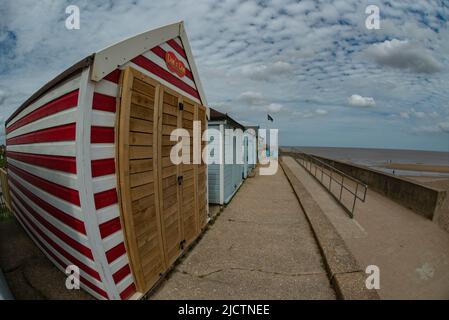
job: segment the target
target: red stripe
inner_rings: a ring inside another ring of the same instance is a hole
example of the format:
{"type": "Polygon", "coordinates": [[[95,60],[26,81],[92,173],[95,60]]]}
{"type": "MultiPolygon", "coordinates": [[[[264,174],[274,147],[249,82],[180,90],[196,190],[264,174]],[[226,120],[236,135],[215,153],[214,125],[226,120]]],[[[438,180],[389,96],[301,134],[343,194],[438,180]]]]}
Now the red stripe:
{"type": "Polygon", "coordinates": [[[91,143],[114,143],[115,139],[114,127],[112,127],[91,126],[91,143]]]}
{"type": "Polygon", "coordinates": [[[118,283],[131,273],[131,272],[130,268],[128,264],[127,264],[115,273],[113,275],[114,282],[117,284],[118,283]]]}
{"type": "Polygon", "coordinates": [[[93,256],[91,250],[87,247],[80,243],[76,241],[53,225],[35,211],[16,191],[12,190],[11,191],[22,204],[31,215],[44,227],[64,242],[69,246],[91,260],[93,260],[93,256]]]}
{"type": "MultiPolygon", "coordinates": [[[[60,259],[50,250],[36,237],[28,226],[23,222],[22,217],[19,217],[19,220],[21,220],[23,224],[24,228],[26,228],[35,242],[39,243],[43,250],[50,256],[54,259],[56,263],[60,265],[62,269],[66,269],[67,268],[67,264],[65,263],[60,259]]],[[[100,288],[99,288],[86,279],[84,277],[80,276],[80,282],[84,284],[102,296],[107,299],[108,297],[105,291],[100,288]]]]}
{"type": "Polygon", "coordinates": [[[133,294],[136,292],[136,288],[134,283],[133,283],[129,286],[121,293],[120,294],[121,299],[125,300],[126,299],[127,299],[133,294]]]}
{"type": "Polygon", "coordinates": [[[79,195],[78,191],[62,186],[41,178],[16,167],[9,163],[8,168],[26,181],[39,188],[59,198],[67,201],[75,205],[80,206],[80,202],[79,195]]]}
{"type": "Polygon", "coordinates": [[[113,219],[112,219],[104,223],[103,223],[99,226],[101,238],[103,239],[112,234],[120,230],[121,228],[120,218],[118,217],[113,219]]]}
{"type": "Polygon", "coordinates": [[[18,189],[37,205],[57,219],[70,227],[75,230],[85,235],[86,233],[85,227],[83,221],[82,221],[67,214],[53,206],[44,201],[31,192],[31,191],[23,186],[10,176],[9,177],[10,182],[13,182],[14,186],[18,189]]]}
{"type": "MultiPolygon", "coordinates": [[[[18,215],[16,215],[20,221],[22,221],[23,226],[27,229],[30,235],[35,242],[39,243],[43,250],[50,256],[63,268],[61,269],[66,269],[67,265],[42,243],[42,241],[37,238],[31,230],[24,222],[22,217],[18,215]]],[[[105,291],[99,288],[84,278],[84,277],[80,276],[80,282],[81,282],[102,296],[106,298],[108,298],[108,297],[105,291]]]]}
{"type": "Polygon", "coordinates": [[[108,295],[107,294],[103,289],[99,288],[98,287],[87,280],[80,276],[80,282],[81,282],[88,287],[102,296],[107,299],[109,299],[108,295]]]}
{"type": "MultiPolygon", "coordinates": [[[[162,48],[159,46],[152,48],[151,51],[158,56],[163,60],[165,61],[165,59],[166,51],[162,48]]],[[[192,80],[193,81],[194,81],[193,76],[190,70],[186,69],[186,76],[192,80]]]]}
{"type": "Polygon", "coordinates": [[[126,252],[125,246],[123,242],[116,246],[110,249],[110,250],[106,252],[106,255],[108,263],[110,263],[114,261],[118,258],[125,254],[126,252]]]}
{"type": "Polygon", "coordinates": [[[47,103],[30,113],[24,116],[24,117],[17,121],[6,129],[6,133],[8,134],[18,128],[42,118],[56,113],[73,107],[77,106],[78,100],[78,90],[75,90],[47,103]]]}
{"type": "Polygon", "coordinates": [[[30,164],[64,172],[76,174],[76,161],[75,157],[59,156],[41,155],[39,154],[25,153],[9,151],[6,155],[10,158],[30,164]]]}
{"type": "Polygon", "coordinates": [[[111,174],[115,174],[115,160],[113,159],[101,159],[99,160],[94,160],[91,162],[92,170],[92,177],[96,177],[103,176],[111,174]]]}
{"type": "Polygon", "coordinates": [[[104,79],[118,84],[119,82],[121,72],[120,69],[115,69],[115,70],[111,72],[111,73],[104,77],[104,79]]]}
{"type": "Polygon", "coordinates": [[[12,145],[32,143],[50,142],[65,141],[71,141],[75,140],[76,127],[75,123],[68,124],[44,129],[39,130],[29,133],[17,136],[13,138],[7,139],[7,145],[12,145]]]}
{"type": "MultiPolygon", "coordinates": [[[[40,235],[49,245],[53,247],[53,249],[63,256],[73,264],[77,266],[85,272],[97,280],[101,281],[100,275],[96,271],[79,260],[66,251],[45,234],[42,230],[38,228],[20,208],[17,204],[13,198],[13,203],[15,204],[17,211],[17,216],[19,216],[23,223],[23,218],[31,225],[34,231],[32,234],[36,233],[40,235]]],[[[43,248],[47,248],[46,247],[36,236],[36,240],[40,243],[43,248]]]]}
{"type": "Polygon", "coordinates": [[[131,60],[132,62],[152,73],[168,82],[182,90],[195,98],[200,99],[199,95],[197,91],[175,76],[166,70],[162,68],[150,60],[145,57],[141,55],[131,60]]]}
{"type": "Polygon", "coordinates": [[[116,112],[116,98],[112,96],[105,95],[100,93],[94,92],[93,100],[92,104],[92,108],[96,110],[99,110],[111,112],[116,112]]]}
{"type": "Polygon", "coordinates": [[[97,192],[94,196],[95,206],[97,210],[117,203],[118,201],[116,189],[114,188],[115,189],[108,190],[98,193],[97,192]]]}
{"type": "Polygon", "coordinates": [[[171,46],[176,52],[186,59],[187,59],[187,56],[183,48],[173,39],[172,39],[168,41],[167,40],[167,44],[171,46]]]}

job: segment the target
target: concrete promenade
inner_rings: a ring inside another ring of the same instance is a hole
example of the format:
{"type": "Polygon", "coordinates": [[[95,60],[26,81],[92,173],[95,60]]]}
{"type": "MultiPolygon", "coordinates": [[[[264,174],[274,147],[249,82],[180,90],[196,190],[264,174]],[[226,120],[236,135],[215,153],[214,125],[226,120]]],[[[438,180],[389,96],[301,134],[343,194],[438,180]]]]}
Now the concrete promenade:
{"type": "MultiPolygon", "coordinates": [[[[350,219],[344,211],[322,186],[302,167],[290,157],[284,157],[284,161],[310,193],[342,237],[362,268],[365,269],[367,265],[377,265],[380,269],[380,289],[378,293],[382,299],[449,299],[449,234],[429,220],[377,193],[368,189],[366,203],[356,202],[355,219],[350,219]]],[[[325,177],[324,183],[328,183],[325,177]]]]}
{"type": "Polygon", "coordinates": [[[256,176],[246,180],[231,202],[223,211],[199,242],[175,268],[167,280],[166,279],[149,299],[335,299],[335,293],[331,285],[323,265],[323,261],[309,224],[281,168],[274,176],[256,176]]]}

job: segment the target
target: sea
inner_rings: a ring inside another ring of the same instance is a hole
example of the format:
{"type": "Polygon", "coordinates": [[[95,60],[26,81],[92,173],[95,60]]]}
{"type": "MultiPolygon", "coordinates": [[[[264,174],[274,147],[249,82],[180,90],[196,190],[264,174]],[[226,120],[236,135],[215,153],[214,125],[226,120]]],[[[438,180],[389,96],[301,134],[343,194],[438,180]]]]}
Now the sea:
{"type": "MultiPolygon", "coordinates": [[[[436,165],[449,166],[449,152],[411,150],[389,149],[359,148],[329,147],[312,147],[299,146],[290,148],[311,154],[366,166],[384,172],[393,173],[392,169],[383,168],[383,165],[390,162],[397,163],[436,165]]],[[[420,171],[402,170],[395,169],[393,174],[404,176],[440,176],[449,177],[449,173],[441,173],[420,171]]]]}

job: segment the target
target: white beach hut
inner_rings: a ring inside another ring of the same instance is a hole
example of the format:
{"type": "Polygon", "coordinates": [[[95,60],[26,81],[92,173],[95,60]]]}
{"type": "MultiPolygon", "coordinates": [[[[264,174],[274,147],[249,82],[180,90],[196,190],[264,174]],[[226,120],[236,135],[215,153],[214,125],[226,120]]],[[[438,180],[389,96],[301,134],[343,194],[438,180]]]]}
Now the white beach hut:
{"type": "Polygon", "coordinates": [[[207,191],[207,168],[205,164],[174,165],[169,158],[171,148],[170,133],[177,128],[185,128],[191,135],[194,120],[201,121],[201,131],[207,129],[207,104],[184,27],[180,22],[140,34],[95,53],[71,67],[45,85],[20,106],[6,122],[7,168],[14,215],[37,245],[57,267],[64,271],[68,265],[77,265],[81,271],[81,287],[98,299],[136,299],[148,292],[203,229],[208,220],[207,191]]]}

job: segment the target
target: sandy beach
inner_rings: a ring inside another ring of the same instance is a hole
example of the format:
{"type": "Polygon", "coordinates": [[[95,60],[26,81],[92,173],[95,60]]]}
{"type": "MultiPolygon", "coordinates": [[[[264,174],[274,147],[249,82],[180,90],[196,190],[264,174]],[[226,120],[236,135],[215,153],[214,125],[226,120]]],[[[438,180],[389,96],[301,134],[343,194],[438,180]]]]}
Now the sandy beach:
{"type": "Polygon", "coordinates": [[[383,165],[384,168],[391,169],[401,170],[414,171],[428,172],[441,173],[449,173],[449,164],[448,166],[442,165],[420,164],[406,163],[387,163],[383,165]]]}

